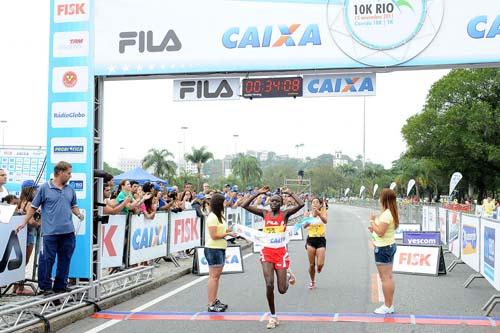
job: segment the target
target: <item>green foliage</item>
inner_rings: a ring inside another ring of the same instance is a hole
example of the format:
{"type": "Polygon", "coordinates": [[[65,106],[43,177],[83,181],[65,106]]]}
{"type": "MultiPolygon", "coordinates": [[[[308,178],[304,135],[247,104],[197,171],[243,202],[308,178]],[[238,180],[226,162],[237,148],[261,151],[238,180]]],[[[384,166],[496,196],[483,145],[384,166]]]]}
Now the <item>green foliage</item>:
{"type": "Polygon", "coordinates": [[[497,192],[500,186],[500,180],[497,176],[500,171],[500,69],[461,69],[454,70],[433,85],[428,95],[427,100],[422,112],[410,118],[402,129],[402,133],[408,145],[407,157],[428,160],[440,173],[445,175],[449,178],[453,172],[458,171],[464,175],[461,185],[465,186],[467,182],[479,190],[479,199],[484,198],[486,191],[497,192]]]}
{"type": "Polygon", "coordinates": [[[196,165],[197,169],[197,176],[198,182],[197,180],[198,190],[202,189],[201,188],[201,174],[203,166],[205,163],[214,157],[212,153],[206,150],[208,148],[205,146],[200,147],[202,148],[197,149],[194,147],[192,147],[192,152],[189,154],[185,154],[185,159],[196,165]]]}
{"type": "Polygon", "coordinates": [[[174,157],[174,155],[166,149],[158,150],[160,149],[150,148],[147,155],[143,158],[142,165],[144,169],[153,168],[153,174],[158,177],[164,179],[171,179],[175,176],[176,170],[176,164],[168,157],[174,157]]]}
{"type": "Polygon", "coordinates": [[[240,153],[232,161],[232,174],[237,177],[238,177],[244,187],[250,186],[256,186],[261,184],[262,178],[263,173],[258,160],[254,156],[247,155],[240,153]]]}
{"type": "Polygon", "coordinates": [[[123,173],[123,171],[117,168],[111,167],[108,163],[104,162],[104,171],[105,171],[113,175],[114,176],[118,175],[122,173],[123,173]]]}

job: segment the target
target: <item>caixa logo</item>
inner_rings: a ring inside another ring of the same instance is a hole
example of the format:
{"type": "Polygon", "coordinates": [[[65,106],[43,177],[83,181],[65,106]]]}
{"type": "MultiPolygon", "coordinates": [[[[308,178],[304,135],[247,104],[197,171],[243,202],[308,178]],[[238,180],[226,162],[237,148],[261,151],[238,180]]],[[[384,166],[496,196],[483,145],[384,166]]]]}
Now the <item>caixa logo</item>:
{"type": "Polygon", "coordinates": [[[494,38],[500,34],[500,15],[495,18],[494,20],[485,15],[481,16],[478,16],[469,21],[467,28],[468,35],[472,38],[477,39],[490,38],[494,38]]]}
{"type": "Polygon", "coordinates": [[[253,48],[268,47],[296,46],[321,45],[321,39],[318,24],[310,24],[306,26],[300,24],[293,24],[289,25],[282,24],[274,26],[270,25],[262,28],[251,26],[244,30],[237,27],[232,27],[225,31],[222,37],[222,42],[225,47],[230,49],[237,48],[245,48],[249,46],[253,48]]]}
{"type": "Polygon", "coordinates": [[[169,30],[163,37],[159,43],[154,37],[153,31],[136,31],[120,32],[119,35],[120,40],[119,43],[119,53],[125,53],[127,47],[137,46],[136,47],[140,53],[149,52],[163,52],[165,51],[170,52],[179,51],[182,47],[182,45],[174,30],[169,30]]]}
{"type": "Polygon", "coordinates": [[[374,88],[372,78],[368,77],[362,79],[361,81],[359,77],[347,77],[345,78],[340,78],[332,79],[328,78],[324,79],[314,79],[309,82],[307,86],[309,92],[314,93],[352,93],[368,91],[373,92],[374,88]]]}

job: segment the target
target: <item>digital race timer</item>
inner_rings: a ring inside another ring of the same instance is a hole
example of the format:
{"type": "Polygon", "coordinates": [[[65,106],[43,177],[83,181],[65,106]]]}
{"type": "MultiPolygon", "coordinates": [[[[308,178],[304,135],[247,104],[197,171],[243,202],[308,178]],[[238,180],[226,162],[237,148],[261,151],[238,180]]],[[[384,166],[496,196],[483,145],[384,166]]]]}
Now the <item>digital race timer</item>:
{"type": "Polygon", "coordinates": [[[302,77],[281,77],[275,78],[259,78],[243,79],[242,86],[242,96],[248,98],[285,97],[293,97],[302,96],[303,92],[303,82],[302,77]]]}

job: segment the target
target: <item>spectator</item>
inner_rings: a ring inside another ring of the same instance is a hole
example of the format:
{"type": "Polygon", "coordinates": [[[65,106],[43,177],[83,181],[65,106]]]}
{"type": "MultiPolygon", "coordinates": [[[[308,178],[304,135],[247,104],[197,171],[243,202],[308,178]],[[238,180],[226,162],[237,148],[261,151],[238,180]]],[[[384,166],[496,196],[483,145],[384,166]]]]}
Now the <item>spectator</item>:
{"type": "Polygon", "coordinates": [[[0,168],[0,201],[9,194],[7,190],[4,185],[6,184],[7,180],[7,174],[5,170],[0,168]]]}
{"type": "Polygon", "coordinates": [[[202,186],[203,186],[203,192],[201,192],[205,195],[209,194],[210,193],[210,189],[209,184],[205,182],[202,186]]]}
{"type": "Polygon", "coordinates": [[[157,197],[155,192],[154,185],[148,182],[146,182],[143,186],[143,190],[149,197],[148,199],[144,200],[144,201],[141,206],[141,211],[144,215],[146,219],[153,220],[155,217],[157,209],[157,197]]]}
{"type": "MultiPolygon", "coordinates": [[[[140,212],[140,206],[143,202],[151,197],[151,193],[147,194],[140,198],[136,200],[133,195],[132,190],[131,183],[127,180],[122,180],[120,183],[120,188],[121,190],[116,199],[116,201],[118,204],[122,203],[128,196],[130,203],[126,205],[123,209],[124,212],[127,213],[131,210],[134,214],[140,212]]],[[[136,191],[137,193],[137,188],[136,191]]]]}
{"type": "Polygon", "coordinates": [[[17,228],[18,232],[26,226],[32,218],[36,210],[41,208],[42,222],[41,226],[43,239],[43,260],[44,267],[39,269],[44,272],[39,277],[39,287],[43,294],[66,292],[69,268],[75,245],[75,229],[72,220],[72,214],[76,215],[82,222],[84,217],[78,208],[75,190],[67,184],[71,177],[72,167],[69,162],[59,161],[54,168],[54,178],[41,186],[34,199],[27,213],[23,222],[17,228]],[[57,268],[54,283],[52,283],[51,276],[53,266],[57,258],[57,268]]]}
{"type": "Polygon", "coordinates": [[[134,200],[140,200],[141,195],[140,190],[141,188],[138,182],[134,180],[131,180],[130,182],[132,197],[133,195],[134,200]]]}
{"type": "Polygon", "coordinates": [[[104,214],[110,215],[114,215],[119,213],[130,203],[130,199],[131,198],[127,197],[119,204],[115,201],[117,200],[111,198],[111,188],[109,184],[105,184],[103,188],[103,197],[105,206],[103,210],[104,214]]]}
{"type": "Polygon", "coordinates": [[[193,197],[192,192],[189,190],[185,190],[181,195],[181,199],[180,199],[182,204],[181,208],[184,210],[192,209],[192,205],[193,197]]]}
{"type": "Polygon", "coordinates": [[[10,195],[7,195],[1,199],[1,202],[4,203],[11,205],[17,205],[19,201],[19,199],[14,195],[8,194],[10,195]]]}

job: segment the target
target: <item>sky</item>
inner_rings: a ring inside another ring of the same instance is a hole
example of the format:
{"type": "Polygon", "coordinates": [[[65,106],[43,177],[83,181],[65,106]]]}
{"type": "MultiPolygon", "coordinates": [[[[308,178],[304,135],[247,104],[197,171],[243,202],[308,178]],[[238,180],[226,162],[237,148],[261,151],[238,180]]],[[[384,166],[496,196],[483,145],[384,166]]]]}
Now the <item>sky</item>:
{"type": "MultiPolygon", "coordinates": [[[[238,151],[257,150],[275,151],[278,155],[287,154],[291,157],[314,157],[339,150],[353,158],[363,152],[363,97],[324,98],[283,98],[251,100],[197,102],[174,102],[172,95],[172,80],[155,79],[144,80],[107,81],[104,88],[104,160],[116,167],[120,158],[143,158],[150,148],[167,149],[174,154],[174,160],[178,161],[180,154],[205,145],[218,159],[238,151]],[[303,144],[303,148],[295,149],[297,144],[303,144]]],[[[0,55],[3,86],[0,120],[6,120],[7,124],[0,125],[5,145],[46,145],[49,38],[49,0],[24,2],[10,1],[3,4],[0,19],[1,31],[16,31],[3,34],[2,51],[0,55]],[[22,12],[22,21],[18,16],[22,12]]],[[[400,130],[409,117],[421,111],[431,85],[446,74],[449,70],[421,70],[377,74],[377,96],[366,97],[366,160],[389,167],[407,149],[400,130]]]]}

